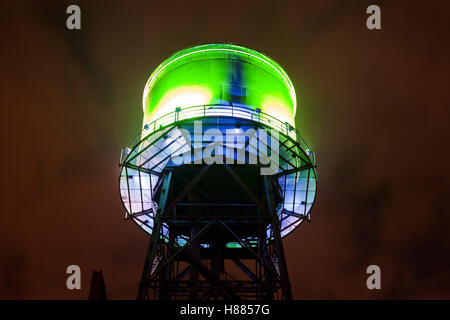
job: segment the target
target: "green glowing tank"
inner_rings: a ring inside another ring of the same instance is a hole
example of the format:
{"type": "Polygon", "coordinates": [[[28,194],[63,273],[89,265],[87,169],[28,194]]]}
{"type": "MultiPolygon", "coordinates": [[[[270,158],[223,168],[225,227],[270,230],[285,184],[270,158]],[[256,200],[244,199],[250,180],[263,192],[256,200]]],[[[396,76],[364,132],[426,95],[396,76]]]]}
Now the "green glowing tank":
{"type": "Polygon", "coordinates": [[[244,47],[227,44],[207,44],[186,49],[176,53],[162,63],[153,73],[146,84],[143,97],[144,119],[144,126],[161,117],[174,111],[178,108],[183,109],[189,107],[204,105],[230,105],[243,107],[262,112],[273,116],[282,122],[295,126],[296,98],[294,87],[286,73],[276,62],[261,53],[244,47]]]}

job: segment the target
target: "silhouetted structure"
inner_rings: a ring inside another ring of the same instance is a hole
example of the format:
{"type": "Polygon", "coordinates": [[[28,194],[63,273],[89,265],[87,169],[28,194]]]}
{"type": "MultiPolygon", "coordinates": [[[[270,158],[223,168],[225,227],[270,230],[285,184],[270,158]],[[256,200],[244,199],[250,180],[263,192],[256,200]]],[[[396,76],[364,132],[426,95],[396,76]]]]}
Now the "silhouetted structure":
{"type": "Polygon", "coordinates": [[[102,269],[99,271],[93,270],[92,274],[90,290],[89,295],[89,300],[106,300],[106,292],[102,269]]]}

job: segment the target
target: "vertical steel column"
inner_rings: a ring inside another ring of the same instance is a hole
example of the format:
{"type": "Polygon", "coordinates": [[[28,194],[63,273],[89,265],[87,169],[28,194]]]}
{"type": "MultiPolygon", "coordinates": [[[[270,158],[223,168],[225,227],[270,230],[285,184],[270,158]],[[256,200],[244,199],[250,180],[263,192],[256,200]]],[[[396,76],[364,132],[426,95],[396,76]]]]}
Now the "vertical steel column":
{"type": "Polygon", "coordinates": [[[168,171],[166,175],[164,175],[160,198],[159,199],[159,207],[158,211],[155,215],[152,233],[149,244],[140,283],[139,288],[137,299],[142,300],[146,299],[148,295],[148,285],[147,281],[150,275],[153,263],[155,259],[157,246],[160,241],[160,237],[162,230],[161,216],[164,214],[166,208],[171,182],[172,175],[172,171],[168,171]]]}
{"type": "MultiPolygon", "coordinates": [[[[199,276],[198,271],[196,268],[190,267],[191,272],[190,277],[191,285],[190,283],[191,288],[190,297],[191,300],[195,300],[199,297],[198,296],[196,285],[197,280],[198,282],[199,276]]],[[[196,239],[191,245],[190,249],[192,256],[199,260],[200,262],[200,242],[196,239]]],[[[194,237],[199,231],[199,228],[195,221],[191,227],[191,235],[190,239],[192,240],[194,237]]]]}
{"type": "MultiPolygon", "coordinates": [[[[172,290],[170,286],[172,278],[173,263],[170,263],[161,274],[160,283],[160,300],[170,300],[171,297],[170,290],[172,290]]],[[[160,263],[165,261],[166,258],[172,254],[174,250],[174,246],[175,238],[174,229],[173,225],[168,225],[169,237],[164,256],[160,263]]],[[[163,242],[160,246],[164,246],[163,242]]]]}
{"type": "Polygon", "coordinates": [[[286,300],[292,300],[292,294],[291,287],[288,274],[287,266],[281,236],[279,223],[275,207],[272,188],[272,181],[268,176],[264,176],[264,185],[266,196],[267,205],[269,210],[272,216],[272,226],[275,247],[279,265],[280,273],[280,279],[282,290],[282,298],[286,300]]]}
{"type": "MultiPolygon", "coordinates": [[[[267,266],[271,263],[269,254],[267,246],[266,226],[264,224],[264,229],[263,227],[260,231],[259,240],[262,259],[267,266]]],[[[263,273],[261,277],[263,276],[265,281],[268,282],[272,282],[273,280],[271,272],[270,272],[265,268],[263,268],[263,273]]],[[[264,290],[264,292],[262,292],[262,299],[265,300],[273,300],[273,291],[271,290],[264,290]]]]}

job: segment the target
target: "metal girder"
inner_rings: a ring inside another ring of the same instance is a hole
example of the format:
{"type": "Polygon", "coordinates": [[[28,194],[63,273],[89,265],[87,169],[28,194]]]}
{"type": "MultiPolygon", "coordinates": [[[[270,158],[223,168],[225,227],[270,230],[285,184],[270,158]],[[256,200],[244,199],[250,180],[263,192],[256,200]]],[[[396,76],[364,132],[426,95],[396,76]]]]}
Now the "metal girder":
{"type": "Polygon", "coordinates": [[[182,247],[180,248],[172,255],[160,266],[157,269],[154,273],[155,276],[158,273],[163,269],[170,263],[178,256],[182,253],[187,250],[194,241],[199,238],[199,236],[205,232],[212,226],[215,221],[213,220],[206,225],[192,238],[182,247]]]}
{"type": "Polygon", "coordinates": [[[233,300],[237,301],[242,300],[226,282],[221,281],[221,279],[216,275],[204,266],[199,260],[194,257],[187,251],[186,258],[194,268],[196,268],[202,276],[213,284],[223,293],[224,297],[229,300],[233,300]]]}
{"type": "MultiPolygon", "coordinates": [[[[162,174],[159,172],[153,171],[146,168],[145,168],[138,166],[132,164],[127,162],[127,163],[124,164],[123,167],[132,169],[149,174],[151,174],[159,176],[162,174]]],[[[128,175],[127,173],[127,177],[128,179],[128,175]]]]}
{"type": "Polygon", "coordinates": [[[282,176],[287,175],[301,171],[308,169],[314,168],[316,167],[310,164],[307,164],[300,167],[292,169],[287,170],[283,172],[281,172],[272,176],[274,179],[279,177],[282,176]]]}
{"type": "MultiPolygon", "coordinates": [[[[171,132],[175,127],[177,127],[178,126],[174,125],[169,128],[168,128],[164,131],[163,131],[158,139],[155,139],[141,150],[137,153],[133,157],[129,159],[124,159],[128,162],[132,161],[144,152],[158,141],[160,137],[171,132]]],[[[143,141],[148,138],[146,136],[145,138],[139,141],[135,146],[137,146],[141,145],[142,141],[143,141]]]]}
{"type": "Polygon", "coordinates": [[[305,215],[296,213],[295,212],[284,209],[282,210],[282,214],[287,214],[285,215],[296,217],[302,219],[306,218],[305,217],[305,215]]]}
{"type": "Polygon", "coordinates": [[[261,283],[261,281],[247,266],[238,259],[232,259],[232,260],[247,276],[254,281],[261,283]]]}
{"type": "Polygon", "coordinates": [[[219,220],[218,221],[229,233],[234,236],[236,240],[254,256],[260,263],[260,264],[275,275],[277,275],[275,270],[271,267],[271,265],[266,264],[258,254],[254,252],[254,251],[247,243],[243,241],[241,237],[240,237],[229,227],[223,222],[223,221],[219,220]]]}
{"type": "Polygon", "coordinates": [[[276,251],[278,258],[280,270],[280,277],[283,295],[286,300],[292,300],[292,293],[289,279],[282,241],[280,232],[280,228],[275,209],[272,193],[272,189],[271,182],[268,176],[264,176],[264,183],[266,195],[266,199],[268,207],[273,217],[272,224],[272,228],[274,236],[274,240],[276,251]]]}
{"type": "Polygon", "coordinates": [[[170,184],[172,175],[172,171],[168,171],[164,178],[162,193],[160,197],[159,206],[162,212],[158,211],[154,219],[153,232],[150,240],[149,247],[144,265],[144,268],[142,273],[140,285],[137,298],[139,300],[145,299],[147,294],[147,289],[145,283],[149,274],[151,266],[155,256],[156,250],[159,240],[161,226],[161,222],[160,215],[165,209],[170,189],[170,184]]]}

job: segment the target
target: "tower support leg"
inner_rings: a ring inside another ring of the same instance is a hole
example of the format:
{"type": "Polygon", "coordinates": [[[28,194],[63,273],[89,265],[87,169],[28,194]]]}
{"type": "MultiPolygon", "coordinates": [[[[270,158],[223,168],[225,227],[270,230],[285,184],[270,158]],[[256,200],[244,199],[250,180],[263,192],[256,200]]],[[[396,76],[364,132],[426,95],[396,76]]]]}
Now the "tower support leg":
{"type": "Polygon", "coordinates": [[[165,210],[167,203],[171,182],[172,175],[172,171],[168,171],[164,176],[162,185],[161,194],[159,200],[158,210],[154,216],[153,227],[154,231],[151,236],[149,246],[147,252],[138,292],[137,300],[143,300],[148,299],[148,279],[151,275],[153,264],[157,262],[156,257],[157,247],[160,242],[163,241],[161,235],[162,230],[161,225],[161,213],[165,210]]]}
{"type": "Polygon", "coordinates": [[[280,227],[277,214],[275,207],[273,194],[272,187],[272,182],[267,174],[264,178],[264,185],[268,209],[272,216],[272,223],[271,227],[273,232],[275,251],[280,274],[280,279],[282,290],[283,300],[292,300],[292,294],[284,251],[282,240],[281,238],[280,227]]]}
{"type": "MultiPolygon", "coordinates": [[[[138,299],[149,299],[149,292],[155,292],[158,299],[190,299],[194,300],[213,299],[236,300],[246,299],[273,300],[275,296],[285,300],[293,299],[291,289],[275,203],[275,196],[272,189],[272,179],[267,176],[260,178],[257,193],[229,167],[225,166],[227,170],[257,208],[249,214],[247,210],[241,210],[242,215],[237,218],[232,211],[211,215],[211,203],[204,203],[194,195],[188,195],[208,167],[201,169],[175,197],[169,193],[172,181],[172,171],[168,171],[164,174],[159,195],[159,210],[155,215],[154,226],[147,253],[138,293],[138,299]],[[246,279],[236,278],[226,271],[226,259],[232,261],[246,275],[246,279]],[[186,204],[181,202],[187,197],[196,208],[188,212],[176,209],[186,204]],[[185,237],[186,233],[190,234],[188,242],[177,244],[178,235],[185,237]],[[228,247],[228,243],[238,242],[239,247],[235,249],[228,247]],[[243,228],[242,220],[252,230],[250,234],[247,228],[243,228]],[[254,270],[244,259],[252,261],[254,270]],[[267,236],[267,229],[270,224],[270,237],[267,236]],[[186,266],[179,270],[179,264],[186,266]],[[169,202],[169,197],[174,198],[169,202]]],[[[174,190],[181,187],[175,184],[174,190]]]]}

